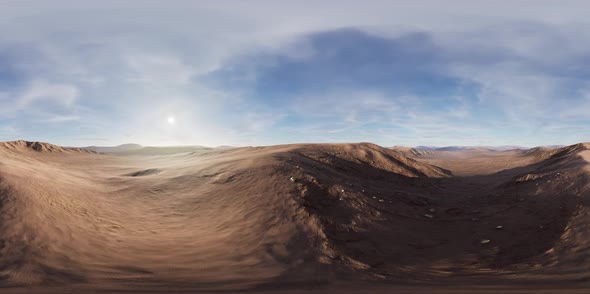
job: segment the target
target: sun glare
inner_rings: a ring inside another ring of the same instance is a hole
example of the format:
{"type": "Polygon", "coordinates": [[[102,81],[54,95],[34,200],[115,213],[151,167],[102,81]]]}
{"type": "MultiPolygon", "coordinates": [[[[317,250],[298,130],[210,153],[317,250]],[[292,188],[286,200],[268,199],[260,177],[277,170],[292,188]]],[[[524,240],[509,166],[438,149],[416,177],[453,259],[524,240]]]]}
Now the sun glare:
{"type": "Polygon", "coordinates": [[[175,123],[175,118],[173,117],[168,117],[167,121],[170,125],[174,125],[175,123]]]}

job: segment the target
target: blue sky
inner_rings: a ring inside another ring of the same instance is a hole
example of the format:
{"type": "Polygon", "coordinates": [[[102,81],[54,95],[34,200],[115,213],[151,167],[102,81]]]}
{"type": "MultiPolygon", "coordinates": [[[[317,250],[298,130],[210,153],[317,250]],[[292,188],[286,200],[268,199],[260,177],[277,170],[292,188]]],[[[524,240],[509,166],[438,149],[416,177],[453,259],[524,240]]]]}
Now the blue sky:
{"type": "Polygon", "coordinates": [[[132,142],[147,145],[262,145],[304,142],[372,142],[382,145],[514,145],[529,146],[576,143],[590,140],[590,33],[585,29],[590,23],[584,12],[590,8],[584,1],[443,1],[322,1],[95,1],[23,1],[3,0],[0,15],[0,140],[28,139],[72,146],[113,145],[132,142]],[[175,118],[175,124],[167,123],[170,116],[175,118]]]}

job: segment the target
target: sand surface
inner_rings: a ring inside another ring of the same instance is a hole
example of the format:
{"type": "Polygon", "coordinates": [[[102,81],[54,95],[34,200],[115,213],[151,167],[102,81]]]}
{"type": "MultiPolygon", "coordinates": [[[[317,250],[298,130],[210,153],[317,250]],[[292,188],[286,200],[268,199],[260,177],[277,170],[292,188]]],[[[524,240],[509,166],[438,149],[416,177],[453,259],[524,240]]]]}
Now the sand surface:
{"type": "Polygon", "coordinates": [[[417,156],[367,143],[357,144],[288,145],[199,151],[111,155],[38,143],[16,142],[0,143],[0,293],[82,293],[249,292],[322,293],[395,292],[464,293],[530,293],[585,293],[590,285],[589,144],[580,144],[552,150],[447,153],[417,156]]]}

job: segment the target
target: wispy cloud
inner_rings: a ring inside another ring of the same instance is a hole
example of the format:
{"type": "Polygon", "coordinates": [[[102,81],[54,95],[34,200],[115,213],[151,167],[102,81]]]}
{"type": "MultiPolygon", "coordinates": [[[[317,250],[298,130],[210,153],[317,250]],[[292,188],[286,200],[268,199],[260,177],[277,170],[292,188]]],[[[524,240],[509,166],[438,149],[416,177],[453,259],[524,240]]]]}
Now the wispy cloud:
{"type": "Polygon", "coordinates": [[[71,108],[74,104],[79,95],[78,90],[75,86],[64,84],[52,84],[46,81],[40,80],[34,80],[31,84],[17,99],[17,107],[20,109],[25,109],[33,107],[37,107],[37,105],[47,102],[56,106],[68,108],[71,108]]]}
{"type": "Polygon", "coordinates": [[[437,0],[424,4],[390,1],[373,1],[369,4],[337,1],[303,2],[250,1],[246,4],[221,1],[180,2],[172,6],[156,1],[103,1],[91,4],[72,1],[55,1],[49,4],[20,1],[10,1],[0,13],[0,140],[31,138],[69,145],[95,144],[90,138],[105,138],[114,144],[132,141],[144,144],[269,144],[310,141],[371,141],[386,145],[496,144],[505,145],[564,144],[587,140],[584,136],[590,134],[588,69],[590,34],[579,29],[590,24],[583,12],[589,7],[586,2],[572,1],[565,5],[550,1],[525,1],[488,4],[470,1],[451,1],[445,5],[449,10],[441,11],[437,0]],[[177,124],[173,127],[166,124],[167,116],[176,116],[177,124]]]}

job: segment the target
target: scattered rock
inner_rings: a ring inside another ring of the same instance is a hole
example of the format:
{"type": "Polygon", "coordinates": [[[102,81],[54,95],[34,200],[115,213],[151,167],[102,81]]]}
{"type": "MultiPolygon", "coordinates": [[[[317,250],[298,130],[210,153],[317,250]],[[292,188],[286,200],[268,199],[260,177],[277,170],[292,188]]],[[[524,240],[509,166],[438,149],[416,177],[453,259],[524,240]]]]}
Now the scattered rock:
{"type": "Polygon", "coordinates": [[[143,170],[127,174],[124,176],[136,177],[147,176],[160,174],[158,173],[162,172],[158,169],[145,169],[147,170],[143,170]]]}
{"type": "Polygon", "coordinates": [[[424,217],[431,219],[435,217],[434,216],[430,214],[424,214],[424,217]]]}
{"type": "Polygon", "coordinates": [[[503,229],[503,226],[499,225],[500,226],[496,226],[496,229],[499,230],[503,229]]]}
{"type": "Polygon", "coordinates": [[[342,201],[344,200],[343,197],[340,197],[339,200],[342,201]]]}
{"type": "Polygon", "coordinates": [[[343,193],[346,191],[343,189],[340,191],[343,193]]]}
{"type": "Polygon", "coordinates": [[[537,179],[542,177],[542,176],[534,174],[527,174],[525,175],[520,177],[516,179],[517,184],[518,183],[530,181],[533,181],[537,179]]]}
{"type": "Polygon", "coordinates": [[[484,244],[488,244],[492,241],[488,239],[484,239],[479,243],[484,244]]]}
{"type": "Polygon", "coordinates": [[[382,199],[377,200],[380,202],[384,202],[384,200],[382,199]]]}
{"type": "Polygon", "coordinates": [[[296,183],[296,178],[292,176],[288,179],[290,179],[290,181],[294,183],[295,181],[296,183]]]}
{"type": "Polygon", "coordinates": [[[435,213],[436,211],[436,209],[434,208],[430,208],[428,211],[432,213],[435,213]]]}

